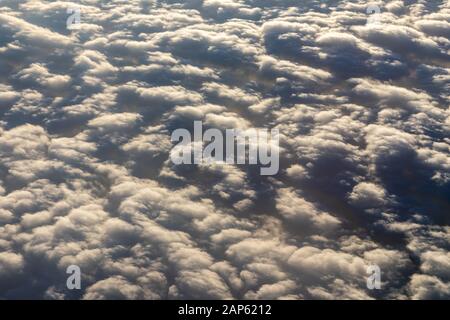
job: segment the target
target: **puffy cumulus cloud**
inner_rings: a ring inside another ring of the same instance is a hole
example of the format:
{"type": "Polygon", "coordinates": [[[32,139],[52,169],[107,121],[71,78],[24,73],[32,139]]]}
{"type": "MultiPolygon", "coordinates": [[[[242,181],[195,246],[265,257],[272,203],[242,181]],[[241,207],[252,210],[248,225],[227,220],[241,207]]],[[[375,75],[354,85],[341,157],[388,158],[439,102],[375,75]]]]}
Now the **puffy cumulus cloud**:
{"type": "Polygon", "coordinates": [[[74,66],[85,72],[83,78],[88,84],[90,80],[91,84],[95,80],[92,78],[97,78],[98,83],[102,81],[99,78],[105,79],[104,78],[109,76],[113,78],[119,69],[109,63],[107,57],[103,54],[97,51],[91,50],[87,50],[78,54],[74,59],[74,66]]]}
{"type": "Polygon", "coordinates": [[[315,277],[326,276],[337,276],[340,278],[349,278],[362,275],[365,271],[363,259],[344,253],[336,252],[330,249],[321,250],[313,247],[303,247],[294,252],[287,261],[290,266],[303,273],[309,274],[315,277]]]}
{"type": "Polygon", "coordinates": [[[292,299],[301,298],[301,296],[296,296],[295,294],[297,285],[294,281],[290,280],[286,280],[271,284],[265,284],[256,292],[249,291],[246,295],[246,299],[256,299],[271,300],[275,299],[288,300],[292,299]]]}
{"type": "Polygon", "coordinates": [[[145,286],[149,284],[148,279],[146,279],[146,275],[143,275],[141,284],[133,284],[127,281],[125,278],[118,276],[113,277],[103,280],[97,282],[86,290],[83,299],[92,300],[106,300],[141,299],[156,299],[160,298],[158,292],[154,292],[150,289],[146,289],[145,286]]]}
{"type": "Polygon", "coordinates": [[[2,269],[2,273],[1,271],[2,278],[6,277],[10,275],[14,275],[14,273],[19,272],[19,274],[22,270],[24,265],[22,256],[14,253],[12,252],[2,252],[0,255],[0,262],[2,269]]]}
{"type": "Polygon", "coordinates": [[[258,96],[250,94],[238,88],[231,88],[225,85],[220,84],[216,83],[207,83],[203,85],[203,92],[210,98],[220,101],[228,101],[237,104],[241,104],[246,106],[259,102],[258,96]]]}
{"type": "Polygon", "coordinates": [[[340,223],[339,219],[336,218],[326,212],[322,212],[315,207],[315,205],[296,195],[295,191],[288,189],[280,189],[278,193],[277,203],[276,207],[282,216],[292,223],[297,223],[300,225],[307,227],[310,225],[324,231],[338,227],[340,223]]]}
{"type": "Polygon", "coordinates": [[[448,283],[442,282],[439,278],[427,275],[416,274],[412,277],[409,288],[413,299],[422,300],[424,299],[429,300],[445,299],[445,300],[449,298],[449,293],[450,289],[448,283]]]}
{"type": "Polygon", "coordinates": [[[443,279],[449,280],[450,277],[449,268],[448,268],[450,261],[449,253],[441,251],[427,251],[420,256],[422,262],[421,266],[421,270],[425,273],[433,274],[437,275],[443,279]]]}
{"type": "Polygon", "coordinates": [[[320,287],[312,287],[308,288],[308,292],[313,299],[330,300],[337,300],[335,299],[344,300],[371,300],[372,298],[363,291],[358,288],[358,286],[351,286],[347,285],[344,281],[340,279],[336,279],[328,288],[320,287]]]}
{"type": "Polygon", "coordinates": [[[260,71],[262,75],[271,78],[279,78],[283,77],[293,81],[298,81],[301,83],[315,83],[319,84],[326,83],[327,79],[331,78],[331,74],[323,70],[318,69],[296,64],[289,61],[282,60],[278,60],[272,57],[265,56],[261,58],[260,67],[260,71]]]}
{"type": "Polygon", "coordinates": [[[199,299],[231,299],[232,297],[228,287],[222,278],[216,273],[209,270],[191,271],[185,270],[187,271],[182,271],[175,281],[175,285],[169,288],[169,298],[176,299],[185,299],[189,297],[199,299]]]}
{"type": "Polygon", "coordinates": [[[362,182],[355,186],[352,192],[349,196],[350,202],[358,206],[372,208],[382,207],[386,203],[387,199],[386,198],[386,194],[385,190],[381,187],[371,183],[362,182]]]}
{"type": "Polygon", "coordinates": [[[444,111],[432,104],[431,97],[426,93],[422,92],[418,92],[398,86],[394,86],[390,85],[363,79],[353,79],[356,85],[352,90],[359,96],[368,98],[382,108],[390,107],[393,108],[405,108],[407,112],[417,112],[421,111],[432,116],[446,115],[444,111]]]}
{"type": "Polygon", "coordinates": [[[62,34],[29,22],[24,19],[20,18],[21,14],[18,14],[19,18],[13,14],[7,15],[8,11],[5,13],[0,13],[0,20],[2,23],[2,29],[13,34],[15,39],[16,37],[21,44],[31,49],[35,46],[49,51],[53,48],[58,48],[71,47],[72,43],[71,38],[62,34]]]}
{"type": "Polygon", "coordinates": [[[251,0],[65,1],[3,1],[0,10],[0,272],[0,299],[449,299],[450,133],[449,5],[444,1],[377,1],[381,14],[369,17],[365,0],[307,1],[251,0]],[[260,176],[258,166],[220,163],[175,166],[169,157],[181,148],[170,140],[174,130],[182,128],[194,133],[193,121],[203,121],[203,129],[279,129],[279,173],[273,176],[260,176]],[[74,292],[66,287],[66,267],[75,264],[82,269],[82,289],[74,292]],[[380,266],[382,290],[367,289],[367,267],[380,266]],[[69,9],[80,8],[81,24],[68,28],[69,9]]]}
{"type": "Polygon", "coordinates": [[[178,86],[160,86],[162,87],[144,88],[138,88],[137,92],[142,99],[143,100],[148,103],[154,102],[155,103],[170,103],[174,105],[181,105],[194,104],[202,102],[203,100],[202,96],[198,93],[189,91],[182,87],[178,86]]]}
{"type": "Polygon", "coordinates": [[[209,164],[200,165],[200,170],[212,177],[216,176],[217,178],[211,187],[215,194],[226,200],[229,200],[235,203],[235,207],[237,208],[245,209],[252,205],[251,199],[255,198],[255,192],[248,184],[248,178],[245,173],[241,171],[234,166],[228,166],[223,163],[215,163],[209,164]]]}
{"type": "Polygon", "coordinates": [[[29,81],[31,82],[30,86],[37,85],[42,85],[49,88],[51,90],[56,91],[63,90],[69,85],[71,80],[69,76],[65,75],[54,75],[49,72],[47,68],[46,68],[40,64],[33,64],[28,67],[22,70],[16,74],[16,78],[21,81],[29,81]]]}
{"type": "Polygon", "coordinates": [[[133,157],[145,156],[147,155],[153,158],[161,156],[168,153],[172,149],[172,144],[170,140],[170,136],[165,132],[166,130],[160,126],[156,126],[154,127],[150,127],[144,131],[144,132],[130,140],[125,144],[122,147],[124,151],[129,153],[133,157]]]}
{"type": "Polygon", "coordinates": [[[356,31],[363,39],[398,53],[403,53],[411,51],[414,51],[418,57],[433,58],[433,57],[445,59],[446,51],[441,48],[437,42],[427,37],[420,31],[408,26],[400,25],[394,25],[385,25],[374,28],[370,26],[359,27],[355,27],[356,31]]]}
{"type": "Polygon", "coordinates": [[[30,158],[32,159],[36,159],[43,156],[47,150],[49,143],[49,139],[47,134],[43,128],[39,126],[35,126],[29,124],[17,127],[10,130],[3,131],[0,139],[1,143],[2,158],[5,159],[17,160],[30,158]]]}
{"type": "Polygon", "coordinates": [[[12,87],[5,85],[1,85],[0,99],[2,106],[2,108],[6,108],[11,107],[13,103],[19,99],[20,95],[16,92],[12,90],[12,87]]]}
{"type": "Polygon", "coordinates": [[[128,131],[133,131],[134,128],[138,126],[142,119],[141,115],[133,113],[116,113],[114,114],[108,114],[102,115],[89,121],[87,125],[91,130],[87,132],[89,139],[99,142],[101,139],[105,139],[109,142],[117,143],[121,140],[129,141],[125,138],[128,131]]]}

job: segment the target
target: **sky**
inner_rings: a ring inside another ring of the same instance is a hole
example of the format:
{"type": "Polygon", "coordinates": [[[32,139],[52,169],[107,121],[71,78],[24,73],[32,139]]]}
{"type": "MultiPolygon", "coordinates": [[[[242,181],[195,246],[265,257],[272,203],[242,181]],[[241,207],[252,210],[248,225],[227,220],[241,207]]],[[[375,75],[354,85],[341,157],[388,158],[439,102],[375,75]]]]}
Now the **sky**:
{"type": "Polygon", "coordinates": [[[78,1],[0,0],[0,299],[450,299],[450,4],[445,0],[400,0],[376,1],[352,0],[84,0],[78,1]],[[178,128],[193,132],[194,121],[200,121],[205,129],[278,130],[279,171],[273,175],[261,175],[258,165],[219,162],[176,165],[170,158],[178,149],[171,136],[178,128]],[[67,286],[68,266],[79,266],[82,285],[74,290],[67,286]],[[380,269],[378,289],[368,286],[373,266],[380,269]]]}

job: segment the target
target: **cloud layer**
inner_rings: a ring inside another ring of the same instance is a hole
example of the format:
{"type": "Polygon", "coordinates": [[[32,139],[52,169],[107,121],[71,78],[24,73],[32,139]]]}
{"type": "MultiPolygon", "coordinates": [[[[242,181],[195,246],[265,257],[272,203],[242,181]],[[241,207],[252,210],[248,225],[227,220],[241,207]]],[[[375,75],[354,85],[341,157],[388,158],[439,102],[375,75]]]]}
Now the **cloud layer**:
{"type": "Polygon", "coordinates": [[[450,32],[450,6],[447,1],[378,1],[381,11],[375,23],[366,12],[367,0],[338,0],[328,1],[232,0],[24,1],[1,0],[0,12],[0,298],[79,299],[450,299],[450,32]],[[177,128],[192,130],[193,121],[201,120],[207,128],[263,128],[280,130],[280,173],[273,177],[261,177],[253,165],[174,165],[169,159],[174,147],[169,136],[177,128]],[[66,289],[66,268],[74,263],[82,270],[82,290],[66,289]],[[367,267],[376,264],[382,271],[382,290],[367,290],[367,267]],[[81,25],[67,29],[68,8],[80,8],[81,25]]]}

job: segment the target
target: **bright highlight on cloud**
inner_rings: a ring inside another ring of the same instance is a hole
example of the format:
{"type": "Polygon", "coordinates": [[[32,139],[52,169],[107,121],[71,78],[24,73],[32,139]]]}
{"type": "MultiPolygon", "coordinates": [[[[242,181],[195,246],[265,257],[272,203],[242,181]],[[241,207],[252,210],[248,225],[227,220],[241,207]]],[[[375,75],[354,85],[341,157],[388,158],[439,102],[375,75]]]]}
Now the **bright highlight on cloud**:
{"type": "Polygon", "coordinates": [[[367,0],[300,1],[286,0],[134,0],[28,1],[0,0],[0,298],[81,299],[450,299],[450,4],[446,1],[373,1],[381,9],[375,18],[367,12],[367,0]],[[260,167],[248,164],[175,164],[169,159],[176,146],[170,135],[179,128],[193,132],[194,121],[201,121],[205,129],[274,129],[279,131],[279,173],[271,176],[260,175],[260,167]],[[66,288],[67,266],[78,265],[82,271],[81,290],[66,288]],[[368,266],[381,268],[381,289],[371,290],[366,285],[368,266]],[[67,28],[68,17],[79,12],[80,20],[74,28],[67,28]]]}

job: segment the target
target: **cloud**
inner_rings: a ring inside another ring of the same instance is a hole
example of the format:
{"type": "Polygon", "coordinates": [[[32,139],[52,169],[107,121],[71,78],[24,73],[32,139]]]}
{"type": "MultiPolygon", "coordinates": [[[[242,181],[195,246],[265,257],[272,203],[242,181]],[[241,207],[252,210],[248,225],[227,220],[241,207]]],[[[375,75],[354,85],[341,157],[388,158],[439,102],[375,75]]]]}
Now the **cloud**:
{"type": "Polygon", "coordinates": [[[358,206],[370,208],[382,207],[386,202],[386,193],[384,189],[372,183],[362,182],[355,186],[352,192],[349,196],[350,201],[354,204],[358,206]]]}
{"type": "Polygon", "coordinates": [[[415,274],[412,278],[409,288],[413,299],[422,300],[448,299],[448,294],[449,290],[448,283],[445,283],[439,280],[439,278],[427,275],[415,274]]]}
{"type": "Polygon", "coordinates": [[[297,196],[293,190],[280,189],[279,192],[279,196],[277,199],[277,208],[282,216],[292,223],[298,223],[299,225],[306,226],[309,224],[319,229],[324,231],[336,228],[340,223],[339,219],[336,218],[325,212],[322,212],[315,207],[315,205],[297,196]]]}
{"type": "Polygon", "coordinates": [[[0,10],[0,270],[0,299],[449,299],[449,281],[450,144],[448,4],[444,2],[379,1],[379,23],[370,23],[366,1],[301,2],[290,0],[195,0],[129,1],[102,3],[95,1],[3,1],[0,10]],[[202,121],[204,129],[279,129],[280,170],[275,176],[261,176],[256,166],[244,164],[173,165],[169,157],[179,148],[169,139],[175,129],[193,130],[193,121],[202,121]],[[82,289],[74,292],[66,287],[66,268],[73,263],[82,268],[82,289]],[[368,265],[381,267],[382,290],[369,290],[366,285],[368,265]],[[68,8],[80,8],[81,25],[67,29],[68,8]]]}
{"type": "Polygon", "coordinates": [[[364,260],[346,253],[336,252],[330,249],[321,250],[313,247],[303,247],[294,252],[287,261],[290,266],[300,272],[305,273],[314,277],[319,277],[327,275],[336,276],[346,279],[354,277],[362,277],[366,270],[364,260]]]}

